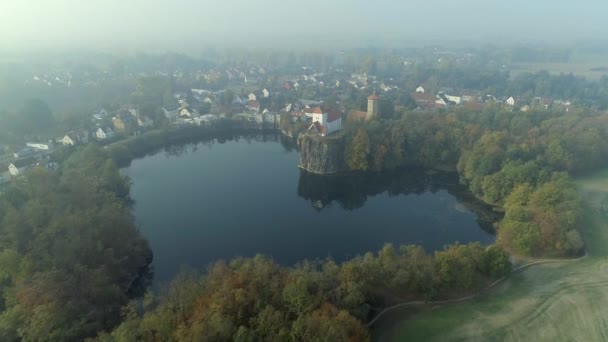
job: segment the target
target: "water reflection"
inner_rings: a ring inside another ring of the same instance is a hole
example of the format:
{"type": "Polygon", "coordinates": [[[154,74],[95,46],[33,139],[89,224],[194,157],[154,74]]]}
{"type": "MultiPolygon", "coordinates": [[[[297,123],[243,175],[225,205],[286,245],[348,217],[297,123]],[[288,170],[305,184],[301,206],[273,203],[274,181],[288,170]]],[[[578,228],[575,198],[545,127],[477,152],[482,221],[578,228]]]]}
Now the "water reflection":
{"type": "Polygon", "coordinates": [[[476,215],[478,224],[485,230],[489,232],[494,232],[493,223],[500,219],[500,214],[490,206],[478,200],[471,194],[459,182],[457,174],[416,168],[410,168],[378,173],[362,173],[331,175],[318,175],[301,170],[298,185],[298,196],[310,201],[311,205],[319,212],[335,203],[345,210],[355,210],[363,207],[369,198],[386,192],[390,197],[404,195],[430,193],[435,193],[441,190],[445,190],[459,201],[454,206],[454,210],[471,212],[476,215]]]}

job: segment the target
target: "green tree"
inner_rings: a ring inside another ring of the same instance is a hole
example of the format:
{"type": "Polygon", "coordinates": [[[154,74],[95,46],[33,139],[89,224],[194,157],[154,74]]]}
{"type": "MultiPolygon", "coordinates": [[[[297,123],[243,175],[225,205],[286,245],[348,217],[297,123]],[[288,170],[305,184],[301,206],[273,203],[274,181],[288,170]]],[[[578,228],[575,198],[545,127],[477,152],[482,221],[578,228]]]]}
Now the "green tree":
{"type": "Polygon", "coordinates": [[[356,171],[366,171],[368,168],[368,159],[370,151],[370,143],[368,135],[364,129],[359,129],[353,138],[347,150],[347,163],[350,169],[356,171]]]}

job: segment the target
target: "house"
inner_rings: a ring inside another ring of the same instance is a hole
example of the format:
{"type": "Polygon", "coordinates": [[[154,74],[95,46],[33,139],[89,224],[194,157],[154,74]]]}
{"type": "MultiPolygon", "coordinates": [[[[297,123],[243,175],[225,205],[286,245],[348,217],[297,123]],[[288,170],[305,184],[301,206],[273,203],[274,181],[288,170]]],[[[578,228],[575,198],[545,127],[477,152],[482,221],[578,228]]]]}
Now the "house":
{"type": "Polygon", "coordinates": [[[184,107],[180,109],[179,113],[181,118],[195,118],[200,116],[200,114],[194,109],[190,109],[186,107],[184,107]]]}
{"type": "Polygon", "coordinates": [[[425,89],[421,86],[420,85],[417,89],[416,87],[416,93],[420,93],[424,94],[425,93],[425,89]]]}
{"type": "Polygon", "coordinates": [[[514,106],[516,102],[513,96],[509,97],[506,101],[507,104],[511,106],[514,106]]]}
{"type": "Polygon", "coordinates": [[[445,94],[445,96],[449,102],[451,102],[458,105],[461,104],[462,100],[463,99],[459,96],[445,94]]]}
{"type": "Polygon", "coordinates": [[[284,81],[283,87],[285,90],[289,91],[292,89],[292,85],[291,82],[287,81],[285,83],[284,81]]]}
{"type": "Polygon", "coordinates": [[[121,114],[117,114],[119,115],[113,117],[112,120],[114,127],[115,131],[118,132],[131,132],[136,126],[136,121],[134,117],[130,115],[121,114]]]}
{"type": "Polygon", "coordinates": [[[17,176],[22,173],[27,169],[31,167],[36,164],[36,159],[32,157],[28,157],[30,158],[25,158],[16,160],[10,163],[8,168],[10,176],[17,176]]]}
{"type": "Polygon", "coordinates": [[[249,100],[249,101],[246,107],[249,110],[257,112],[260,110],[260,105],[258,101],[254,100],[249,100]]]}
{"type": "Polygon", "coordinates": [[[417,106],[422,108],[427,107],[429,107],[435,102],[436,98],[432,94],[426,93],[414,93],[409,96],[416,102],[417,106]]]}
{"type": "Polygon", "coordinates": [[[330,134],[341,129],[342,127],[342,120],[341,116],[339,112],[325,110],[320,107],[316,107],[318,108],[314,108],[312,116],[312,124],[307,131],[313,131],[321,135],[321,136],[325,136],[330,134]]]}
{"type": "Polygon", "coordinates": [[[98,128],[95,134],[97,139],[100,140],[104,140],[113,137],[114,133],[112,129],[108,127],[109,128],[104,128],[106,129],[99,127],[101,128],[98,128]]]}
{"type": "Polygon", "coordinates": [[[248,96],[248,101],[257,101],[257,97],[254,93],[250,93],[248,96]]]}
{"type": "Polygon", "coordinates": [[[62,144],[65,146],[74,146],[80,143],[80,139],[76,133],[74,132],[68,132],[61,140],[62,144]]]}
{"type": "Polygon", "coordinates": [[[264,99],[265,98],[269,98],[270,96],[270,91],[265,88],[262,91],[264,99]]]}
{"type": "Polygon", "coordinates": [[[436,95],[436,99],[435,103],[438,105],[443,106],[445,107],[449,105],[450,102],[449,101],[445,95],[446,94],[440,93],[436,95]]]}
{"type": "Polygon", "coordinates": [[[52,146],[51,142],[47,143],[41,143],[29,142],[25,144],[27,145],[25,146],[39,150],[49,150],[52,146]]]}

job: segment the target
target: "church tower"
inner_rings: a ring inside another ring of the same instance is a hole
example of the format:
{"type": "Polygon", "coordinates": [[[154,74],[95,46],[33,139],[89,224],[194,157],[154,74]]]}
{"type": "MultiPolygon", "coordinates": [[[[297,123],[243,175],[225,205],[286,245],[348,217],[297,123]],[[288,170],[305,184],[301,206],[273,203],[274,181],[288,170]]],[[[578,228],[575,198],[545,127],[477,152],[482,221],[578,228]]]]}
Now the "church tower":
{"type": "Polygon", "coordinates": [[[381,97],[377,95],[375,91],[374,91],[372,95],[368,97],[368,103],[366,120],[370,120],[377,117],[379,114],[380,98],[381,97]]]}

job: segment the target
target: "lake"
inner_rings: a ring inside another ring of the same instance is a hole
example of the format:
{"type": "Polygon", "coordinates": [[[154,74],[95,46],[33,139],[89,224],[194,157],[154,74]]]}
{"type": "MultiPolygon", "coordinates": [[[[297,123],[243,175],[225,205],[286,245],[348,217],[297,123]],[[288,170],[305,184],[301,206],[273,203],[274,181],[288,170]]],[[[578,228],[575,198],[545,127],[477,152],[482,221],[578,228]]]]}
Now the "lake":
{"type": "Polygon", "coordinates": [[[339,261],[370,251],[377,251],[387,242],[395,244],[420,244],[429,252],[441,249],[444,245],[456,242],[467,243],[477,241],[487,245],[495,240],[490,228],[494,216],[490,209],[474,199],[458,182],[458,175],[419,169],[407,169],[371,175],[344,175],[318,176],[298,170],[298,153],[292,144],[275,135],[260,135],[202,142],[171,147],[132,162],[125,172],[133,180],[132,195],[135,201],[134,212],[141,231],[149,241],[154,253],[155,282],[163,282],[171,279],[183,265],[204,268],[214,261],[241,256],[250,257],[260,253],[268,255],[281,264],[291,265],[301,260],[331,257],[339,261]]]}

